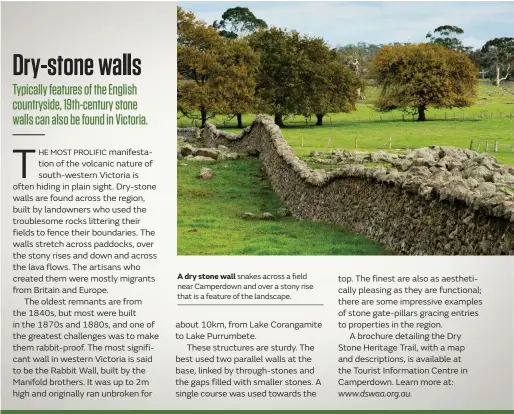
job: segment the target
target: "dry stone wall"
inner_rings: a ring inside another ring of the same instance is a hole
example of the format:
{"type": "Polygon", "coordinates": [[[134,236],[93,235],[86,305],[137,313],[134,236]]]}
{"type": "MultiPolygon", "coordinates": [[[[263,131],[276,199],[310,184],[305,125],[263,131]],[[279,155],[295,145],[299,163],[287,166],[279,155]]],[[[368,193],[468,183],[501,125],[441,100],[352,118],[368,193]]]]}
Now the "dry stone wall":
{"type": "Polygon", "coordinates": [[[347,159],[360,156],[340,153],[339,169],[329,172],[319,169],[312,169],[295,155],[270,116],[260,116],[239,135],[222,132],[209,123],[202,131],[202,140],[206,147],[226,146],[235,152],[258,151],[265,170],[276,193],[296,218],[339,224],[378,242],[397,253],[411,255],[505,255],[514,253],[514,197],[508,187],[514,178],[514,169],[497,164],[494,158],[470,151],[447,147],[433,147],[410,151],[406,154],[392,155],[384,152],[363,155],[363,162],[368,161],[390,163],[390,169],[382,166],[367,168],[360,161],[351,162],[347,159]]]}
{"type": "Polygon", "coordinates": [[[177,135],[185,141],[194,141],[200,138],[201,132],[202,131],[198,128],[194,127],[191,127],[187,128],[177,128],[177,135]]]}

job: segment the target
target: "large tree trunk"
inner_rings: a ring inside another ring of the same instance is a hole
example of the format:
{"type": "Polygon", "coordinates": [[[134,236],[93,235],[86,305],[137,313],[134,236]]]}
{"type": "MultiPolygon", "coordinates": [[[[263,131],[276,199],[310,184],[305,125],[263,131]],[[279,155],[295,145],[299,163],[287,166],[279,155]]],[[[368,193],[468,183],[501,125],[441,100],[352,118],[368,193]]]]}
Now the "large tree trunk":
{"type": "Polygon", "coordinates": [[[275,114],[274,118],[275,122],[275,124],[282,128],[283,127],[285,127],[285,124],[283,123],[282,114],[275,114]]]}
{"type": "Polygon", "coordinates": [[[495,82],[497,87],[501,86],[500,85],[501,80],[500,79],[500,67],[498,63],[496,65],[496,77],[495,82]]]}
{"type": "Polygon", "coordinates": [[[317,121],[316,124],[318,126],[322,126],[323,124],[323,120],[324,114],[316,114],[317,121]]]}
{"type": "Polygon", "coordinates": [[[236,114],[237,120],[237,127],[239,128],[243,128],[242,118],[242,114],[241,113],[237,113],[239,114],[236,114]]]}
{"type": "Polygon", "coordinates": [[[203,109],[200,109],[201,115],[201,128],[204,128],[207,121],[207,110],[203,109]]]}
{"type": "Polygon", "coordinates": [[[419,107],[418,110],[418,117],[417,121],[426,121],[425,110],[427,109],[424,107],[419,107]]]}

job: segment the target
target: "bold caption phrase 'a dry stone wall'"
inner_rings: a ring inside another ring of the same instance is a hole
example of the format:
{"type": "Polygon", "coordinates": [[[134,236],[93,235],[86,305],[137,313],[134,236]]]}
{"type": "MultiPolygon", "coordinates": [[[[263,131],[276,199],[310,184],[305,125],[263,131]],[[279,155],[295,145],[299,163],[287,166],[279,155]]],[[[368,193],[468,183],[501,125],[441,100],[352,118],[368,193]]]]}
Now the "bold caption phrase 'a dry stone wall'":
{"type": "Polygon", "coordinates": [[[514,179],[514,169],[499,165],[493,157],[451,147],[433,147],[409,151],[405,154],[393,155],[381,152],[364,155],[349,155],[346,151],[334,152],[324,162],[341,164],[337,170],[331,171],[312,169],[295,155],[270,117],[260,116],[239,135],[219,131],[209,123],[201,134],[206,147],[225,146],[236,152],[259,151],[263,165],[274,189],[296,218],[325,221],[338,224],[378,242],[398,253],[413,255],[500,255],[514,253],[514,195],[508,190],[514,179]],[[388,168],[381,166],[366,169],[359,159],[390,164],[388,168]]]}

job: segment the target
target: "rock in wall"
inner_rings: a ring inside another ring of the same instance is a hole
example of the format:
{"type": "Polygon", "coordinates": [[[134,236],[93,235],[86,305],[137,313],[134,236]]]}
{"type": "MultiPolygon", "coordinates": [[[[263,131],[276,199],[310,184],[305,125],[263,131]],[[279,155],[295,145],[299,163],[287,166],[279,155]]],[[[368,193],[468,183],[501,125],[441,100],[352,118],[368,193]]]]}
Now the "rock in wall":
{"type": "Polygon", "coordinates": [[[198,128],[194,127],[190,127],[188,128],[177,128],[177,136],[181,138],[185,141],[193,141],[199,139],[201,134],[201,130],[198,128]]]}
{"type": "Polygon", "coordinates": [[[208,123],[202,134],[203,143],[209,147],[224,145],[237,152],[257,150],[274,190],[297,218],[338,224],[378,242],[397,253],[411,255],[499,255],[514,254],[514,195],[493,184],[494,179],[502,179],[514,173],[513,168],[494,166],[494,158],[450,147],[434,147],[416,150],[402,157],[401,168],[367,167],[357,164],[347,164],[334,171],[314,170],[296,156],[281,134],[280,130],[269,116],[260,116],[239,135],[224,133],[208,123]]]}

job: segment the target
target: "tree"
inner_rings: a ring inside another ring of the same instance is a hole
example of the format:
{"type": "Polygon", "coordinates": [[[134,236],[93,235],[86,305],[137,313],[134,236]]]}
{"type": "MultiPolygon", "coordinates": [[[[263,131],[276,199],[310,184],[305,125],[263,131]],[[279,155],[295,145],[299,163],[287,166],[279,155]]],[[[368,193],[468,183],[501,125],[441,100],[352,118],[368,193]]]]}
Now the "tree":
{"type": "Polygon", "coordinates": [[[323,39],[306,36],[300,36],[298,32],[285,30],[273,27],[267,30],[261,30],[248,37],[251,47],[259,53],[260,59],[256,90],[260,109],[265,112],[273,114],[277,125],[284,127],[284,116],[291,115],[304,115],[317,114],[318,123],[322,124],[323,116],[328,112],[336,112],[350,110],[355,106],[357,75],[348,69],[338,57],[336,51],[331,51],[323,39]]]}
{"type": "Polygon", "coordinates": [[[250,68],[257,65],[257,58],[246,41],[233,42],[219,35],[217,30],[196,19],[193,13],[183,11],[179,6],[177,29],[178,36],[177,43],[178,109],[188,117],[193,119],[200,118],[202,128],[208,119],[219,113],[228,113],[238,107],[239,112],[246,110],[253,101],[255,84],[254,71],[250,68]]]}
{"type": "Polygon", "coordinates": [[[323,117],[328,113],[350,112],[356,110],[356,104],[360,96],[361,89],[363,84],[359,77],[347,67],[341,64],[341,62],[334,60],[319,68],[318,81],[311,84],[313,91],[310,97],[310,101],[309,105],[311,112],[315,114],[317,120],[316,125],[319,126],[323,125],[323,117]]]}
{"type": "Polygon", "coordinates": [[[225,76],[229,83],[228,88],[223,91],[223,96],[226,101],[228,113],[233,114],[237,117],[238,128],[243,128],[242,119],[242,114],[255,108],[255,96],[256,78],[259,66],[259,60],[258,56],[249,46],[247,41],[242,39],[235,39],[237,40],[228,41],[225,59],[223,63],[226,68],[225,76]]]}
{"type": "Polygon", "coordinates": [[[260,29],[265,29],[268,27],[265,21],[256,17],[247,7],[235,7],[228,9],[224,12],[220,21],[214,21],[213,27],[219,30],[221,35],[230,39],[235,39],[247,35],[260,29]]]}
{"type": "Polygon", "coordinates": [[[323,118],[327,113],[344,112],[349,112],[356,109],[356,104],[360,96],[360,92],[364,85],[357,72],[349,68],[345,63],[336,50],[330,50],[322,39],[314,38],[307,42],[305,46],[305,52],[308,56],[311,63],[307,68],[306,72],[303,78],[306,85],[306,101],[305,106],[307,115],[314,114],[317,120],[316,125],[319,126],[323,125],[323,118]]]}
{"type": "Polygon", "coordinates": [[[260,56],[256,90],[261,110],[269,113],[274,114],[276,124],[283,128],[283,115],[301,113],[302,102],[306,100],[305,85],[302,78],[307,58],[302,51],[302,38],[297,31],[288,31],[275,27],[270,29],[256,32],[248,37],[250,45],[260,56]]]}
{"type": "Polygon", "coordinates": [[[220,76],[223,70],[220,60],[220,55],[223,51],[223,39],[216,30],[195,19],[194,14],[178,7],[177,22],[177,45],[178,109],[189,117],[195,119],[199,111],[202,128],[208,119],[224,109],[218,97],[219,90],[223,87],[223,80],[220,76]]]}
{"type": "Polygon", "coordinates": [[[345,64],[357,73],[362,77],[366,78],[370,72],[373,55],[380,49],[381,45],[369,44],[362,42],[355,44],[348,44],[344,46],[340,46],[335,49],[345,64]]]}
{"type": "MultiPolygon", "coordinates": [[[[236,116],[238,127],[243,129],[242,118],[242,112],[251,109],[254,102],[255,78],[258,67],[258,63],[245,52],[246,56],[250,58],[253,62],[240,71],[233,72],[234,78],[233,97],[229,102],[230,112],[236,116]]],[[[251,33],[261,28],[266,29],[267,25],[265,21],[256,17],[248,8],[237,7],[227,9],[223,14],[221,21],[214,21],[213,27],[219,30],[220,35],[231,40],[235,40],[251,33]]]]}
{"type": "Polygon", "coordinates": [[[479,71],[479,74],[482,79],[484,79],[486,74],[488,71],[484,69],[483,60],[484,62],[484,57],[482,52],[481,49],[473,49],[475,50],[471,50],[467,53],[466,53],[468,57],[471,61],[476,67],[479,71]]]}
{"type": "MultiPolygon", "coordinates": [[[[369,82],[370,80],[371,66],[371,62],[374,55],[380,48],[380,45],[370,44],[364,42],[360,42],[356,44],[349,44],[336,49],[337,53],[345,65],[351,69],[357,74],[359,78],[364,79],[369,82]]],[[[358,99],[366,99],[361,88],[357,88],[358,99]]]]}
{"type": "Polygon", "coordinates": [[[463,34],[464,30],[457,26],[448,25],[444,25],[436,28],[433,33],[429,32],[426,36],[427,39],[430,39],[430,43],[438,44],[443,46],[451,50],[462,52],[467,52],[471,50],[471,47],[467,47],[463,45],[461,40],[456,37],[457,36],[463,34]]]}
{"type": "Polygon", "coordinates": [[[507,79],[510,74],[514,73],[514,38],[510,37],[503,37],[501,38],[495,38],[487,42],[481,49],[482,58],[482,62],[484,66],[493,71],[492,77],[497,87],[499,87],[501,82],[507,79]]]}
{"type": "Polygon", "coordinates": [[[477,69],[466,55],[449,49],[439,44],[430,44],[418,44],[387,46],[383,46],[373,59],[374,72],[378,83],[382,88],[380,96],[376,104],[377,108],[382,111],[388,111],[396,109],[415,110],[418,114],[418,121],[426,121],[425,111],[430,107],[440,108],[467,107],[475,102],[478,88],[477,69]]]}

